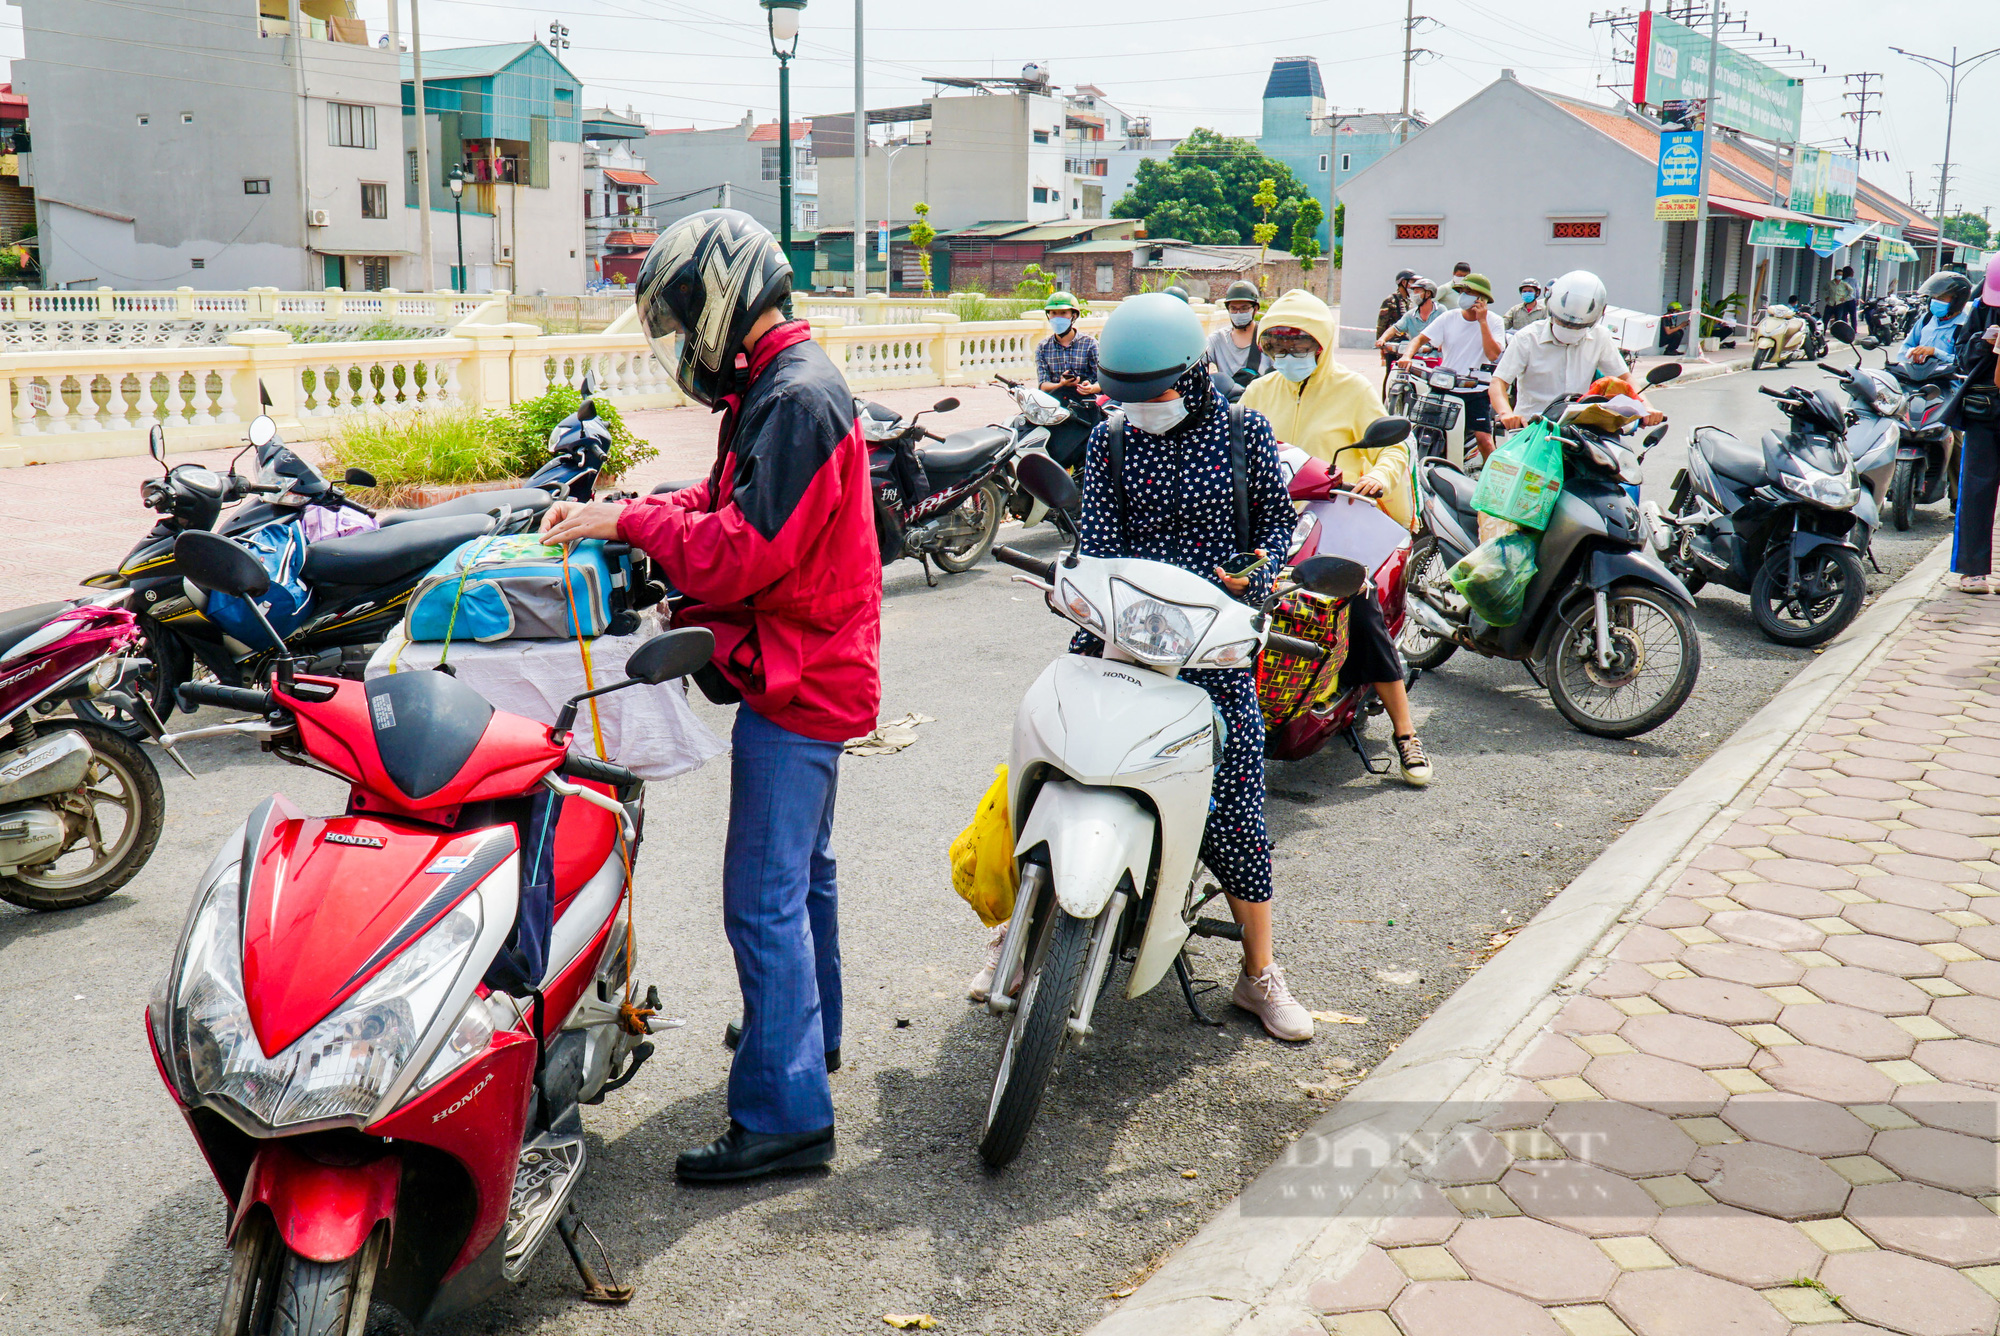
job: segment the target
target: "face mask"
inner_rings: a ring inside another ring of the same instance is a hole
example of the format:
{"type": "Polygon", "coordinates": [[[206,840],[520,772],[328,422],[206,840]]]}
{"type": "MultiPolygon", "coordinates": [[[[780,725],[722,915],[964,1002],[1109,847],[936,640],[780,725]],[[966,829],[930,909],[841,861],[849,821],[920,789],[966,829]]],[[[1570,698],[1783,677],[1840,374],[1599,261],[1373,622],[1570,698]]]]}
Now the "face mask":
{"type": "Polygon", "coordinates": [[[1274,368],[1289,380],[1295,383],[1302,382],[1312,375],[1318,364],[1318,358],[1310,354],[1299,353],[1275,356],[1271,358],[1274,368]]]}
{"type": "Polygon", "coordinates": [[[1468,293],[1460,293],[1457,298],[1457,306],[1459,310],[1471,310],[1479,299],[1475,295],[1468,293]]]}
{"type": "Polygon", "coordinates": [[[1251,324],[1254,318],[1254,312],[1231,312],[1229,318],[1232,325],[1237,328],[1246,328],[1251,324]]]}
{"type": "Polygon", "coordinates": [[[1572,346],[1581,342],[1587,332],[1587,328],[1571,328],[1551,319],[1550,324],[1551,337],[1560,344],[1572,346]]]}
{"type": "Polygon", "coordinates": [[[1524,304],[1533,305],[1537,299],[1538,295],[1534,290],[1522,290],[1519,295],[1524,304]]]}
{"type": "Polygon", "coordinates": [[[1059,336],[1068,333],[1073,323],[1071,317],[1051,317],[1049,324],[1054,333],[1059,336]]]}
{"type": "Polygon", "coordinates": [[[1932,299],[1929,304],[1932,316],[1937,319],[1944,319],[1948,317],[1950,312],[1950,303],[1944,300],[1932,299]]]}
{"type": "Polygon", "coordinates": [[[1129,402],[1121,405],[1122,410],[1135,428],[1151,435],[1160,436],[1169,432],[1187,417],[1188,409],[1184,399],[1177,397],[1165,402],[1129,402]]]}

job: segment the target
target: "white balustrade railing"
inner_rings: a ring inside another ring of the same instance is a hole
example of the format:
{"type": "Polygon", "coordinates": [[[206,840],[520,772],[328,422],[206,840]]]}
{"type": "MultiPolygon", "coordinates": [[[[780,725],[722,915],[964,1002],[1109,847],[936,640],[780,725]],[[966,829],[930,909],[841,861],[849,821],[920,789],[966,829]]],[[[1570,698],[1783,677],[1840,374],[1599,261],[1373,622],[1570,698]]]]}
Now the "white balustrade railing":
{"type": "Polygon", "coordinates": [[[46,291],[17,287],[0,292],[0,337],[9,346],[132,345],[224,344],[233,331],[265,325],[291,325],[337,333],[386,323],[417,332],[442,333],[499,300],[504,310],[505,293],[483,294],[318,291],[288,292],[270,287],[230,291],[198,291],[188,287],[158,291],[123,291],[103,287],[92,291],[46,291]]]}

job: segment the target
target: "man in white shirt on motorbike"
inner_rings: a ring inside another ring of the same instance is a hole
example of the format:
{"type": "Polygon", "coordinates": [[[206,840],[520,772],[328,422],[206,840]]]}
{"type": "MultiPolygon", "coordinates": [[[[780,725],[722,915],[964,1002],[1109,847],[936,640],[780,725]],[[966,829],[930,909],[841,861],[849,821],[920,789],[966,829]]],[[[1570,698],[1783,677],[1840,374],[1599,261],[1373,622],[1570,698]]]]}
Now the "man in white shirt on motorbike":
{"type": "MultiPolygon", "coordinates": [[[[1549,318],[1516,333],[1498,363],[1489,390],[1492,412],[1499,425],[1509,431],[1520,429],[1561,396],[1583,394],[1599,376],[1626,376],[1628,369],[1615,337],[1601,322],[1608,303],[1608,292],[1599,277],[1586,271],[1574,271],[1556,279],[1550,288],[1546,304],[1549,318]]],[[[1653,425],[1664,418],[1648,406],[1645,425],[1653,425]]]]}
{"type": "MultiPolygon", "coordinates": [[[[1441,314],[1419,334],[1399,364],[1407,370],[1428,345],[1436,347],[1441,355],[1440,369],[1464,377],[1500,358],[1508,340],[1501,318],[1489,309],[1493,292],[1485,276],[1470,273],[1449,285],[1458,306],[1441,314]]],[[[1482,459],[1491,454],[1494,444],[1485,395],[1464,395],[1466,430],[1475,436],[1482,459]]]]}

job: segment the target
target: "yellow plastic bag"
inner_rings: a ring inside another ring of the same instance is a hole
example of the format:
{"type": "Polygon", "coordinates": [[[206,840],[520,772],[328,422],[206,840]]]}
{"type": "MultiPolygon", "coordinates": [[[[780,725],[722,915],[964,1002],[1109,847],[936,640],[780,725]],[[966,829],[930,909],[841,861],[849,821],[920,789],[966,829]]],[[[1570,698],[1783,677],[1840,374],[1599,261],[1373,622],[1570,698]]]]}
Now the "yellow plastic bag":
{"type": "Polygon", "coordinates": [[[953,887],[971,905],[988,928],[1010,920],[1019,883],[1008,807],[1007,766],[1001,764],[996,771],[997,776],[978,804],[972,823],[955,838],[949,850],[953,887]]]}

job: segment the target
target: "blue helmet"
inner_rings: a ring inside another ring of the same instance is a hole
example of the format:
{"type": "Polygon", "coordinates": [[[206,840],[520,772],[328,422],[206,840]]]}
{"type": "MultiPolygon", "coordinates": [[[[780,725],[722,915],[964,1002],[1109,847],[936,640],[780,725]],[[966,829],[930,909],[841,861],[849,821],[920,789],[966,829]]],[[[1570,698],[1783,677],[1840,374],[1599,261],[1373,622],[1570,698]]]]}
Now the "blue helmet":
{"type": "Polygon", "coordinates": [[[1106,396],[1123,403],[1150,400],[1172,388],[1181,376],[1204,356],[1206,337],[1201,321],[1188,304],[1165,293],[1146,293],[1123,300],[1110,315],[1099,337],[1099,381],[1106,396]]]}

